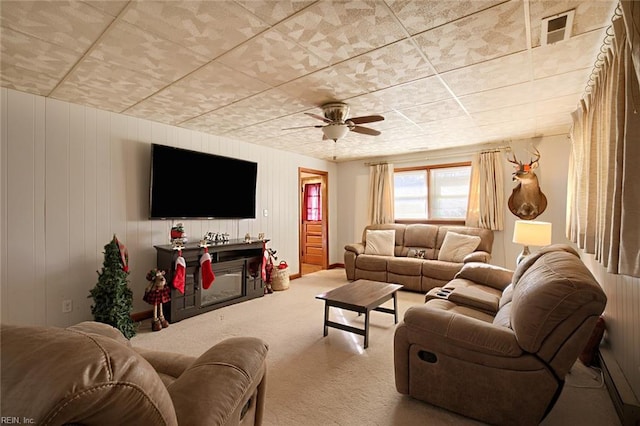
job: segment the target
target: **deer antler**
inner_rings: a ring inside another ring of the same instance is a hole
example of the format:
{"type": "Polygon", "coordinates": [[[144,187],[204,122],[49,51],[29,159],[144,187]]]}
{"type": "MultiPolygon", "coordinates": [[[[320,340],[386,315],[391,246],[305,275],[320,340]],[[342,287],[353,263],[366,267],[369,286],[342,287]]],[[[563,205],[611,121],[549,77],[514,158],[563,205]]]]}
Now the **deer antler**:
{"type": "Polygon", "coordinates": [[[507,158],[508,161],[512,163],[517,165],[518,167],[522,166],[522,163],[517,160],[515,153],[512,154],[513,158],[514,159],[511,159],[507,158]]]}
{"type": "Polygon", "coordinates": [[[532,158],[529,164],[529,165],[533,165],[535,163],[539,160],[541,155],[537,149],[538,148],[534,148],[535,152],[535,154],[529,151],[531,154],[536,156],[535,160],[532,158]]]}

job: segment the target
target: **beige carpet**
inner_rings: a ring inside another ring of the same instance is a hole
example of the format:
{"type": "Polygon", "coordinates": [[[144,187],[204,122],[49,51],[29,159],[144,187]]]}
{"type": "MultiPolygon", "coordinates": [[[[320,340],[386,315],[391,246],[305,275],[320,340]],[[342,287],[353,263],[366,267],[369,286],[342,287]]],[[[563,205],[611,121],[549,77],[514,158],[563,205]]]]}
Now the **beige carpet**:
{"type": "MultiPolygon", "coordinates": [[[[393,336],[395,327],[392,315],[376,312],[371,314],[369,346],[365,351],[362,347],[363,337],[331,328],[327,337],[322,337],[324,301],[315,299],[315,295],[346,283],[344,269],[334,269],[311,274],[292,281],[289,290],[273,293],[261,298],[223,308],[178,322],[159,332],[150,332],[150,321],[143,322],[131,343],[137,347],[178,352],[197,356],[219,341],[232,336],[253,336],[261,338],[269,344],[267,397],[264,425],[476,425],[480,423],[399,394],[395,390],[393,370],[393,336]]],[[[546,426],[565,425],[599,426],[620,424],[600,377],[591,370],[577,363],[568,379],[564,391],[554,409],[542,424],[546,426]]],[[[424,301],[422,294],[399,291],[400,319],[407,308],[424,301]]],[[[332,320],[362,326],[364,317],[353,313],[332,308],[332,320]]]]}

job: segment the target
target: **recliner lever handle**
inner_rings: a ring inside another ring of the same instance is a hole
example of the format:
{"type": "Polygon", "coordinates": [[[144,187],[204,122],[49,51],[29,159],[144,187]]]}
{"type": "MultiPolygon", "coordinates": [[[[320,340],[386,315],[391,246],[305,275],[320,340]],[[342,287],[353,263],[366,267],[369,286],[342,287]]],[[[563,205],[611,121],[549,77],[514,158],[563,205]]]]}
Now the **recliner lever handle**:
{"type": "Polygon", "coordinates": [[[429,363],[436,363],[437,361],[437,355],[431,352],[420,350],[418,353],[418,357],[422,360],[429,363]]]}

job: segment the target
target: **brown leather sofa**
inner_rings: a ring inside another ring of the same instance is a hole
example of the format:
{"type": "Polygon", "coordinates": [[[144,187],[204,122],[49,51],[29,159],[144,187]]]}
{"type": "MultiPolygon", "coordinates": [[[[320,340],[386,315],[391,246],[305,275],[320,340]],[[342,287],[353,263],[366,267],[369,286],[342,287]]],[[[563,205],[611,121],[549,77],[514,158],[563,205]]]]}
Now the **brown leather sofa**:
{"type": "Polygon", "coordinates": [[[2,325],[0,335],[2,343],[1,354],[1,398],[2,416],[40,425],[80,424],[87,425],[252,425],[261,423],[264,405],[267,345],[255,338],[233,338],[222,341],[197,358],[179,354],[134,349],[118,330],[108,325],[95,322],[85,322],[66,328],[2,325]]]}
{"type": "Polygon", "coordinates": [[[522,261],[513,273],[491,265],[466,264],[446,291],[433,292],[425,304],[409,308],[395,332],[394,355],[396,388],[399,392],[486,423],[502,425],[537,425],[553,406],[563,386],[565,377],[589,339],[596,323],[606,304],[606,296],[597,282],[572,248],[566,245],[555,245],[544,248],[522,261]],[[497,297],[495,309],[491,308],[492,297],[497,297]]]}
{"type": "Polygon", "coordinates": [[[435,287],[441,286],[450,281],[466,262],[489,262],[493,244],[493,230],[461,226],[452,226],[421,224],[377,224],[365,226],[361,242],[346,245],[344,256],[345,271],[348,280],[362,279],[400,284],[404,286],[403,289],[425,293],[435,287]],[[459,261],[439,260],[441,248],[448,232],[470,236],[480,236],[479,245],[469,254],[459,261]],[[392,256],[384,256],[366,253],[368,230],[395,230],[395,245],[392,256]],[[416,257],[415,253],[421,253],[422,257],[416,257]]]}

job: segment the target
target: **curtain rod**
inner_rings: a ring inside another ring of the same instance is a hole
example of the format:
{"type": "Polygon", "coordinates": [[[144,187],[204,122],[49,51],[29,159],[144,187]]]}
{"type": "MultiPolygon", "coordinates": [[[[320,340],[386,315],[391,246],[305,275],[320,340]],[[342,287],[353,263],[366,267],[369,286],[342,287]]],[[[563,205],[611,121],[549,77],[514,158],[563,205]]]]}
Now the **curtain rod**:
{"type": "Polygon", "coordinates": [[[429,155],[427,151],[424,156],[400,159],[396,160],[384,160],[368,162],[363,163],[366,166],[372,166],[392,163],[395,164],[425,160],[445,158],[478,153],[498,152],[502,151],[511,152],[511,147],[507,145],[505,146],[499,146],[491,148],[478,149],[461,151],[456,152],[442,153],[434,155],[429,155]]]}
{"type": "Polygon", "coordinates": [[[584,99],[591,91],[598,77],[598,72],[603,64],[605,63],[605,59],[608,51],[608,46],[610,46],[612,41],[615,37],[613,30],[613,22],[617,19],[623,16],[620,3],[618,2],[611,18],[611,23],[605,30],[605,34],[591,72],[582,95],[581,99],[584,99]]]}

